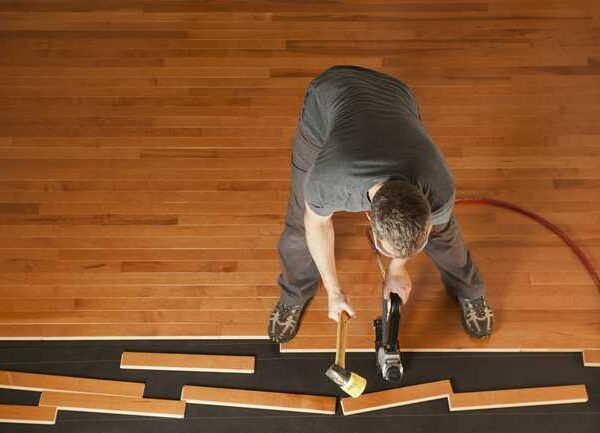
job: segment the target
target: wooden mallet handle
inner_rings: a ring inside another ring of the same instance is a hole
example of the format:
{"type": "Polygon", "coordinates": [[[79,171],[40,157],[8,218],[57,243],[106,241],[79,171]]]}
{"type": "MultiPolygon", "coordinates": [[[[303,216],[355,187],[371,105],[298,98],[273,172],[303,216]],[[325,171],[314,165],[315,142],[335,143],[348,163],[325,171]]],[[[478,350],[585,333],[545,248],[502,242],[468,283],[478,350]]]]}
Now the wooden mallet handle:
{"type": "Polygon", "coordinates": [[[341,311],[337,326],[336,354],[335,360],[335,364],[339,365],[340,367],[345,368],[345,355],[346,345],[347,329],[348,315],[345,311],[341,311]]]}

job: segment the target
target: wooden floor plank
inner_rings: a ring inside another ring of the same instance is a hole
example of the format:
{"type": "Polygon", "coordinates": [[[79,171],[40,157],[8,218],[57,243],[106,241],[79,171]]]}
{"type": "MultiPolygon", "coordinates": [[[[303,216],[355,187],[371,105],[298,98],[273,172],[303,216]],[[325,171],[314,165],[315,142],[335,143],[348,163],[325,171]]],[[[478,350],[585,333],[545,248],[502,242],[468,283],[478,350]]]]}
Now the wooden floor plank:
{"type": "MultiPolygon", "coordinates": [[[[495,331],[491,338],[486,340],[476,340],[469,337],[461,327],[459,311],[443,309],[431,301],[418,305],[412,299],[413,305],[407,305],[400,329],[400,347],[407,351],[422,350],[479,350],[488,351],[549,350],[580,352],[583,349],[600,349],[600,329],[593,325],[596,312],[581,312],[582,316],[587,318],[587,324],[569,319],[570,311],[556,312],[554,318],[565,318],[563,335],[547,335],[543,328],[548,328],[548,318],[546,311],[528,310],[497,310],[495,317],[495,331]],[[427,339],[423,338],[424,326],[433,315],[437,315],[433,332],[427,332],[427,339]],[[525,322],[536,331],[524,336],[522,330],[525,322]]],[[[290,342],[282,346],[282,352],[307,351],[335,351],[335,333],[331,326],[325,323],[308,326],[305,322],[296,337],[290,342]]],[[[347,346],[349,350],[373,351],[373,334],[366,322],[361,323],[353,320],[349,322],[349,333],[347,346]]]]}
{"type": "Polygon", "coordinates": [[[499,390],[495,391],[487,391],[454,393],[449,380],[407,386],[376,392],[364,394],[358,398],[341,398],[341,404],[344,415],[349,415],[406,405],[442,398],[448,398],[450,411],[478,410],[511,407],[520,407],[542,405],[577,403],[587,402],[588,397],[585,385],[576,385],[499,390]]]}
{"type": "Polygon", "coordinates": [[[492,391],[468,392],[451,394],[449,398],[450,411],[478,410],[498,408],[519,407],[558,404],[582,403],[588,401],[588,395],[585,385],[570,385],[566,386],[542,387],[533,388],[511,389],[492,391]]]}
{"type": "Polygon", "coordinates": [[[586,350],[584,351],[583,352],[583,358],[584,366],[589,367],[600,367],[600,350],[586,350]]]}
{"type": "Polygon", "coordinates": [[[210,405],[240,407],[257,409],[287,411],[329,414],[335,414],[336,398],[323,396],[260,391],[240,389],[233,389],[209,387],[193,386],[187,385],[183,387],[181,398],[189,404],[203,404],[210,405]]]}
{"type": "Polygon", "coordinates": [[[185,411],[185,402],[176,400],[167,400],[114,396],[110,396],[95,394],[81,394],[45,391],[42,394],[39,402],[40,406],[53,406],[60,410],[105,413],[128,415],[148,416],[174,418],[183,418],[185,411]]]}
{"type": "MultiPolygon", "coordinates": [[[[475,352],[479,351],[484,352],[581,352],[582,347],[575,347],[569,337],[554,339],[550,336],[523,336],[516,331],[501,337],[496,337],[493,342],[479,341],[474,341],[466,335],[460,335],[459,330],[455,333],[451,331],[445,334],[430,335],[428,341],[422,342],[423,334],[402,335],[401,346],[404,351],[411,352],[416,351],[445,352],[475,352]]],[[[292,344],[281,345],[281,353],[294,353],[327,352],[331,353],[335,351],[335,337],[322,337],[308,336],[299,339],[292,344]]],[[[349,352],[374,352],[373,336],[352,336],[348,337],[349,352]]],[[[589,335],[583,338],[578,339],[578,343],[585,348],[589,347],[595,350],[600,346],[600,341],[597,335],[589,335]]]]}
{"type": "Polygon", "coordinates": [[[122,369],[161,370],[184,371],[224,373],[243,373],[250,374],[254,373],[255,363],[255,358],[250,356],[211,355],[195,354],[163,353],[135,352],[123,352],[120,365],[122,369]]]}
{"type": "Polygon", "coordinates": [[[406,405],[442,398],[447,398],[452,392],[452,387],[449,380],[444,380],[423,384],[404,386],[383,391],[368,393],[364,394],[357,398],[342,398],[340,401],[344,415],[349,415],[406,405]]]}
{"type": "Polygon", "coordinates": [[[38,424],[55,424],[57,409],[56,407],[44,407],[36,406],[18,405],[0,404],[0,423],[38,424]]]}
{"type": "Polygon", "coordinates": [[[143,396],[145,385],[144,383],[139,383],[100,379],[93,379],[80,377],[64,376],[30,373],[4,370],[0,372],[0,388],[15,389],[33,391],[62,391],[74,393],[93,393],[106,395],[139,397],[143,396]]]}
{"type": "Polygon", "coordinates": [[[268,339],[264,325],[260,323],[251,324],[249,329],[247,324],[188,323],[168,323],[164,324],[156,323],[132,324],[117,323],[113,324],[109,324],[57,325],[8,325],[0,327],[0,340],[101,340],[166,339],[268,339]]]}

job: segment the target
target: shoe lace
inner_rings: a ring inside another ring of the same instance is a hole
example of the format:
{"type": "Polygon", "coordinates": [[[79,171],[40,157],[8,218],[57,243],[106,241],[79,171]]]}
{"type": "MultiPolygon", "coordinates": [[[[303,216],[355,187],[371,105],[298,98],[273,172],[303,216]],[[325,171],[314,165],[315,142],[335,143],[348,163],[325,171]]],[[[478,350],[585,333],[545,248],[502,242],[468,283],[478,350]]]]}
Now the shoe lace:
{"type": "Polygon", "coordinates": [[[301,306],[292,306],[281,303],[277,308],[277,312],[274,318],[273,325],[274,327],[278,325],[281,326],[281,333],[284,334],[294,329],[296,325],[297,319],[296,313],[301,310],[301,306]]]}
{"type": "Polygon", "coordinates": [[[301,305],[293,306],[280,303],[278,306],[276,313],[274,317],[274,323],[278,324],[286,330],[295,326],[298,311],[301,310],[301,305]]]}
{"type": "Polygon", "coordinates": [[[486,318],[489,314],[489,310],[487,305],[482,297],[472,300],[466,300],[465,304],[467,308],[467,316],[470,320],[477,319],[482,319],[486,318]]]}
{"type": "Polygon", "coordinates": [[[281,312],[283,317],[286,317],[294,315],[301,307],[300,305],[293,306],[284,304],[281,304],[279,309],[281,312]]]}

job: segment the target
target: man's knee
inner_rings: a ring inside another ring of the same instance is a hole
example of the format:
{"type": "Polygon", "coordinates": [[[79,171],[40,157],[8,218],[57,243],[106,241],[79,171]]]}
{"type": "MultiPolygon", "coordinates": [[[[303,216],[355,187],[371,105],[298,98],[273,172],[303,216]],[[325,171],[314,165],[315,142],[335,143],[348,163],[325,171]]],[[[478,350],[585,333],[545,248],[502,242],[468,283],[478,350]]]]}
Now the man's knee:
{"type": "Polygon", "coordinates": [[[307,247],[305,233],[304,228],[302,227],[287,225],[284,231],[281,235],[278,242],[278,248],[281,253],[292,250],[306,249],[307,247]]]}
{"type": "Polygon", "coordinates": [[[462,243],[462,238],[460,233],[460,229],[457,221],[453,215],[446,223],[433,226],[429,237],[429,245],[431,246],[435,244],[453,244],[462,243]]]}

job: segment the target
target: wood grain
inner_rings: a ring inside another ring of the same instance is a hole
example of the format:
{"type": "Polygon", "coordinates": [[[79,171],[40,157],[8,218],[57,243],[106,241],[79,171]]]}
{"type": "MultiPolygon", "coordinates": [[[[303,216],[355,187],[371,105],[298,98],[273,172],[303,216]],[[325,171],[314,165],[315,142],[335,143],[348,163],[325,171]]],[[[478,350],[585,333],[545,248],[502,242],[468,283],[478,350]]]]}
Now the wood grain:
{"type": "MultiPolygon", "coordinates": [[[[212,2],[128,0],[126,7],[112,2],[92,2],[83,9],[73,0],[46,2],[22,0],[0,3],[0,211],[0,339],[266,338],[266,320],[279,295],[277,241],[284,224],[289,183],[291,147],[307,84],[325,68],[341,63],[370,67],[397,77],[414,89],[426,127],[455,174],[458,196],[487,196],[516,203],[542,215],[570,233],[596,266],[600,263],[600,154],[599,139],[600,11],[593,0],[561,0],[541,5],[537,1],[435,2],[355,1],[269,2],[260,0],[244,4],[212,2]]],[[[473,255],[485,278],[487,299],[495,311],[495,332],[486,343],[469,339],[463,331],[455,302],[447,296],[428,257],[417,256],[409,264],[414,290],[404,312],[401,346],[406,350],[600,350],[600,296],[582,267],[561,243],[531,222],[498,209],[456,207],[455,211],[473,255]]],[[[365,221],[362,214],[335,215],[337,268],[358,317],[349,325],[348,350],[373,350],[371,324],[380,309],[380,277],[363,235],[365,221]]],[[[333,350],[335,326],[327,317],[325,291],[320,287],[296,338],[283,350],[333,350]]]]}
{"type": "Polygon", "coordinates": [[[479,410],[512,407],[521,407],[541,405],[580,403],[587,402],[588,397],[585,385],[556,386],[471,392],[454,393],[449,380],[400,387],[382,391],[364,394],[358,398],[341,398],[341,405],[344,415],[349,415],[407,405],[442,398],[448,398],[449,411],[479,410]]]}
{"type": "Polygon", "coordinates": [[[446,398],[453,392],[451,384],[449,380],[442,380],[423,384],[404,386],[383,391],[368,393],[364,394],[357,398],[342,398],[340,401],[344,415],[349,415],[379,410],[437,399],[446,398]]]}
{"type": "Polygon", "coordinates": [[[99,379],[94,379],[79,377],[63,376],[21,372],[11,371],[0,371],[0,388],[15,389],[34,391],[65,391],[73,393],[92,393],[117,396],[122,396],[141,397],[144,392],[145,384],[130,382],[99,379]]]}
{"type": "Polygon", "coordinates": [[[183,418],[185,410],[185,402],[174,400],[166,400],[142,398],[100,395],[98,394],[82,394],[55,392],[46,391],[42,393],[39,404],[42,406],[53,406],[61,410],[85,412],[110,413],[116,414],[176,418],[183,418]]]}
{"type": "Polygon", "coordinates": [[[249,374],[254,373],[255,359],[253,356],[208,355],[196,354],[159,353],[139,352],[123,352],[121,359],[121,368],[126,369],[159,370],[188,371],[222,373],[244,373],[249,374]]]}
{"type": "Polygon", "coordinates": [[[185,385],[182,390],[181,398],[188,403],[193,404],[203,404],[210,405],[239,407],[259,409],[328,414],[335,414],[336,398],[323,396],[300,394],[294,394],[249,390],[194,386],[185,385]]]}
{"type": "Polygon", "coordinates": [[[589,367],[600,367],[600,350],[585,350],[587,351],[583,351],[583,358],[584,366],[589,367]]]}
{"type": "Polygon", "coordinates": [[[46,407],[34,406],[18,405],[0,404],[0,423],[38,424],[55,424],[56,414],[57,410],[56,407],[46,407]]]}
{"type": "Polygon", "coordinates": [[[478,410],[498,408],[517,407],[559,404],[582,403],[588,401],[588,395],[585,385],[570,385],[566,386],[542,387],[534,388],[512,389],[493,391],[470,392],[451,394],[449,398],[450,411],[478,410]]]}

